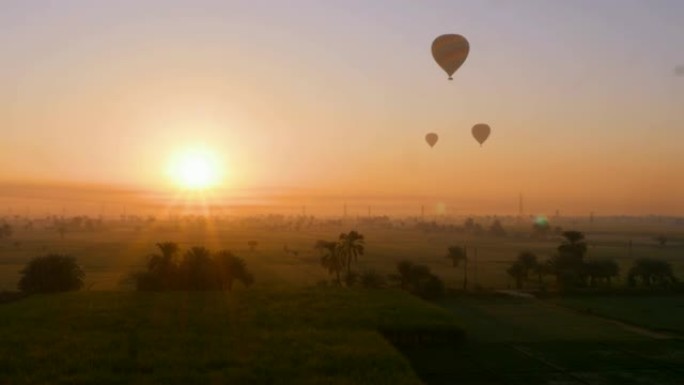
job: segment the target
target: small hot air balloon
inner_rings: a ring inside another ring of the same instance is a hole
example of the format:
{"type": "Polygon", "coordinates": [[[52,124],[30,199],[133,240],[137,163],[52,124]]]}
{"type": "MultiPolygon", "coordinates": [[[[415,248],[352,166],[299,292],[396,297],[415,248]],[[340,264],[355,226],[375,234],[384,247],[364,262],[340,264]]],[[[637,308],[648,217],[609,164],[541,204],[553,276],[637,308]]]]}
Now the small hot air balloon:
{"type": "Polygon", "coordinates": [[[452,75],[459,69],[466,59],[469,53],[469,43],[463,36],[456,34],[447,34],[437,37],[432,44],[432,55],[437,63],[449,76],[449,80],[452,80],[452,75]]]}
{"type": "Polygon", "coordinates": [[[479,123],[481,124],[477,124],[472,127],[472,134],[473,136],[480,144],[481,145],[486,141],[490,134],[491,130],[489,126],[490,125],[479,123]]]}
{"type": "Polygon", "coordinates": [[[434,147],[438,140],[438,135],[434,133],[428,133],[425,137],[426,142],[428,143],[430,147],[434,147]]]}

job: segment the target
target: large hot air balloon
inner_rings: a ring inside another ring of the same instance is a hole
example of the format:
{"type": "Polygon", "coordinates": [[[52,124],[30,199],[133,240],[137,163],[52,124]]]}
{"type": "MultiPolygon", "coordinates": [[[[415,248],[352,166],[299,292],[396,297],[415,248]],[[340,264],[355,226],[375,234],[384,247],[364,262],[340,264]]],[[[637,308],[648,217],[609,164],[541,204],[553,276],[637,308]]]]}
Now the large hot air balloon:
{"type": "Polygon", "coordinates": [[[491,130],[489,126],[490,125],[479,123],[481,124],[477,124],[472,127],[472,134],[473,136],[480,144],[481,145],[486,141],[490,134],[491,130]]]}
{"type": "Polygon", "coordinates": [[[434,133],[428,133],[425,137],[426,142],[428,143],[430,147],[434,147],[438,140],[438,135],[434,133]]]}
{"type": "Polygon", "coordinates": [[[432,42],[432,54],[435,60],[438,64],[449,76],[449,80],[452,80],[452,75],[459,69],[466,59],[469,53],[469,43],[463,36],[456,34],[446,34],[438,37],[432,42]]]}

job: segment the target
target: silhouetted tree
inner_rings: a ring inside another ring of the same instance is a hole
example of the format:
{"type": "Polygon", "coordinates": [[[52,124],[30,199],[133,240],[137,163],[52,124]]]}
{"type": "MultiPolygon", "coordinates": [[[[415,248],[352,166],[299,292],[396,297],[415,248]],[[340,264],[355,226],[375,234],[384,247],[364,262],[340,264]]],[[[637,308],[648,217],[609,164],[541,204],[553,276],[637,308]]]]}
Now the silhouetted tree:
{"type": "Polygon", "coordinates": [[[183,288],[187,290],[210,290],[215,289],[220,286],[218,279],[218,275],[211,257],[211,252],[207,249],[203,247],[191,247],[184,255],[179,265],[179,269],[180,281],[183,288]]]}
{"type": "Polygon", "coordinates": [[[506,270],[508,274],[515,279],[516,283],[516,288],[520,290],[523,286],[523,283],[526,278],[526,272],[522,265],[516,261],[506,270]]]}
{"type": "Polygon", "coordinates": [[[446,257],[451,260],[454,267],[457,267],[462,260],[463,262],[463,289],[466,290],[467,288],[467,279],[468,281],[467,272],[467,264],[468,260],[466,251],[465,247],[454,246],[450,246],[447,253],[446,257]]]}
{"type": "Polygon", "coordinates": [[[556,276],[558,283],[566,287],[586,285],[586,274],[584,266],[584,257],[587,251],[587,246],[584,240],[584,234],[577,231],[563,231],[564,242],[557,247],[558,253],[552,260],[550,264],[552,270],[556,276]]]}
{"type": "Polygon", "coordinates": [[[530,273],[537,273],[539,281],[541,285],[541,277],[543,270],[537,259],[536,255],[528,251],[523,251],[518,256],[515,262],[511,265],[507,271],[509,275],[516,279],[516,286],[519,290],[523,287],[523,283],[529,278],[530,273]]]}
{"type": "Polygon", "coordinates": [[[667,286],[677,282],[677,280],[673,272],[672,265],[667,261],[651,258],[640,258],[635,261],[633,266],[630,270],[628,276],[628,282],[630,286],[636,286],[639,280],[643,286],[651,286],[655,285],[662,286],[667,286]]]}
{"type": "Polygon", "coordinates": [[[83,285],[83,281],[85,274],[73,257],[64,255],[54,254],[33,258],[20,273],[22,276],[18,284],[19,289],[25,293],[42,293],[61,292],[79,290],[83,285]]]}
{"type": "Polygon", "coordinates": [[[160,254],[154,254],[148,259],[147,270],[134,275],[137,289],[142,291],[159,290],[232,290],[234,282],[238,281],[249,287],[254,281],[254,277],[248,270],[244,260],[225,250],[214,255],[207,249],[203,247],[194,247],[188,250],[180,261],[176,257],[179,251],[178,244],[171,242],[157,243],[160,254]]]}
{"type": "Polygon", "coordinates": [[[382,288],[386,286],[386,281],[384,276],[375,270],[367,270],[362,273],[360,277],[360,282],[362,287],[372,289],[378,288],[382,288]]]}
{"type": "Polygon", "coordinates": [[[139,290],[168,290],[177,289],[179,285],[179,279],[178,262],[175,260],[179,250],[178,244],[171,242],[162,242],[155,244],[159,250],[159,254],[154,254],[149,257],[147,264],[147,272],[143,273],[137,277],[139,290]]]}
{"type": "Polygon", "coordinates": [[[364,255],[364,236],[356,231],[351,231],[348,233],[340,233],[338,245],[340,255],[343,257],[347,270],[347,274],[351,274],[351,267],[352,259],[355,263],[360,255],[364,255]]]}
{"type": "Polygon", "coordinates": [[[359,279],[359,275],[355,272],[354,271],[350,271],[346,273],[345,272],[344,279],[345,284],[348,288],[353,286],[357,283],[359,279]]]}
{"type": "Polygon", "coordinates": [[[13,230],[12,226],[7,223],[3,223],[0,227],[0,239],[4,238],[8,238],[12,236],[13,232],[13,230]]]}
{"type": "Polygon", "coordinates": [[[217,253],[214,258],[216,266],[216,271],[220,288],[230,291],[232,290],[234,282],[237,281],[241,282],[246,288],[252,285],[254,281],[254,277],[247,269],[245,261],[241,258],[236,256],[229,251],[224,250],[217,253]]]}
{"type": "Polygon", "coordinates": [[[418,265],[404,259],[397,264],[397,270],[399,274],[390,277],[399,283],[400,288],[424,299],[433,299],[441,297],[444,293],[444,285],[440,278],[432,273],[428,267],[424,265],[418,265]]]}
{"type": "Polygon", "coordinates": [[[344,268],[345,262],[340,252],[339,251],[338,242],[332,241],[318,240],[315,245],[314,248],[321,252],[321,265],[328,270],[329,274],[335,274],[337,284],[341,285],[340,273],[344,268]]]}
{"type": "Polygon", "coordinates": [[[618,276],[619,272],[619,265],[614,260],[608,259],[600,259],[596,260],[589,260],[585,262],[584,267],[585,272],[589,279],[589,285],[593,287],[599,282],[605,282],[609,287],[611,284],[611,279],[618,276]]]}
{"type": "Polygon", "coordinates": [[[494,236],[501,237],[506,236],[506,232],[501,223],[497,218],[492,224],[489,229],[489,233],[494,236]]]}
{"type": "Polygon", "coordinates": [[[247,242],[248,246],[251,252],[253,252],[258,245],[258,242],[253,240],[247,242]]]}

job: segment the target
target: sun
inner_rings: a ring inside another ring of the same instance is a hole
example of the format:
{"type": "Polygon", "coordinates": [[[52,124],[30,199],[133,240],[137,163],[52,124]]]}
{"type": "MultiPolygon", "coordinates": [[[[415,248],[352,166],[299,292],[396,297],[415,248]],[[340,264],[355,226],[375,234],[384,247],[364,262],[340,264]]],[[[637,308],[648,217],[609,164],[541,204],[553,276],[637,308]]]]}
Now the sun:
{"type": "Polygon", "coordinates": [[[170,173],[176,184],[183,188],[193,190],[200,190],[210,188],[218,184],[219,180],[219,170],[216,158],[211,151],[203,149],[199,150],[195,149],[181,153],[171,162],[170,173]]]}

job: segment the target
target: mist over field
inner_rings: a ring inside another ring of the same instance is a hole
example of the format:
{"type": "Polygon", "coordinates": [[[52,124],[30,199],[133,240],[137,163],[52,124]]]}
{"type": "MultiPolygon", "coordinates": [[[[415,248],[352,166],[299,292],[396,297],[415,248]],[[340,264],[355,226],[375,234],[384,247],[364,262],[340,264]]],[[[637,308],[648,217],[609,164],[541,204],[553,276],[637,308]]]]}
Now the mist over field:
{"type": "Polygon", "coordinates": [[[681,385],[684,381],[684,163],[680,144],[684,143],[684,2],[673,0],[634,1],[364,0],[297,1],[137,0],[1,0],[0,13],[0,384],[143,384],[604,385],[681,385]]]}

